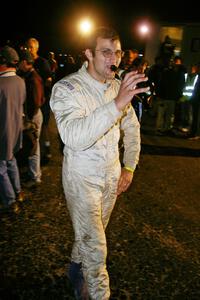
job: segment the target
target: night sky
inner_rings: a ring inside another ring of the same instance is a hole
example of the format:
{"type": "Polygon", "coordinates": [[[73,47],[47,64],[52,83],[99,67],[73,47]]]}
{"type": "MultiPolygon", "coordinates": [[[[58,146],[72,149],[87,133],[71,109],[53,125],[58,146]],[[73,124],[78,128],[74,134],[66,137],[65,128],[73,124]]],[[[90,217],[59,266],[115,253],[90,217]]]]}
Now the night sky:
{"type": "Polygon", "coordinates": [[[1,33],[0,42],[2,46],[8,39],[17,44],[22,43],[26,38],[31,36],[39,39],[40,43],[40,48],[45,51],[51,50],[56,51],[60,51],[79,48],[81,43],[81,39],[77,31],[77,21],[83,17],[89,17],[97,26],[102,25],[109,25],[114,27],[120,33],[123,48],[133,47],[137,48],[138,38],[135,32],[136,23],[143,19],[151,23],[158,22],[164,23],[169,22],[177,23],[182,22],[196,22],[200,21],[198,10],[192,6],[185,7],[183,1],[175,1],[168,0],[167,2],[159,0],[155,1],[147,1],[143,0],[139,1],[115,0],[98,0],[94,1],[90,0],[58,0],[54,1],[40,0],[29,1],[19,0],[5,3],[4,11],[1,11],[0,23],[1,33]]]}

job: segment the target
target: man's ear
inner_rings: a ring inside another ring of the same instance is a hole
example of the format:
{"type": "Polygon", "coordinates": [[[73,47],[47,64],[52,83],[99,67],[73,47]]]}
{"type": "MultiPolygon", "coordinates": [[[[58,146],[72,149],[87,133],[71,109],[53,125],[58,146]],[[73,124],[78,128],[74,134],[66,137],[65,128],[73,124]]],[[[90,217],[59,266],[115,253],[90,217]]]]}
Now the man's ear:
{"type": "Polygon", "coordinates": [[[86,49],[85,51],[85,55],[89,61],[93,58],[93,54],[91,50],[92,49],[86,49]]]}

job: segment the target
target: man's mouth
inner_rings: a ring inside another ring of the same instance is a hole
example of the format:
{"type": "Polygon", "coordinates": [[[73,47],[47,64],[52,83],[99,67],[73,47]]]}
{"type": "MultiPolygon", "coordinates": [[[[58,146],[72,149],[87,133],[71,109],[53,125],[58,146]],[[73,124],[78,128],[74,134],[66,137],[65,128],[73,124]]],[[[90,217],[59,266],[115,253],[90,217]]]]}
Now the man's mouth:
{"type": "Polygon", "coordinates": [[[111,65],[110,68],[111,71],[116,72],[118,68],[116,65],[111,65]]]}

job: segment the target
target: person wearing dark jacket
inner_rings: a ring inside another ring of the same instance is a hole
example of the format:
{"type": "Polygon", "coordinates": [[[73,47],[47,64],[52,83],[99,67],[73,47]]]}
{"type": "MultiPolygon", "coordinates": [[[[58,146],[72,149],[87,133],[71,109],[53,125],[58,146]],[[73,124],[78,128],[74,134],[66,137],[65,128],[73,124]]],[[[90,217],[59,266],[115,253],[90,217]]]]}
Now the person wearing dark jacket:
{"type": "Polygon", "coordinates": [[[183,87],[184,87],[185,79],[184,72],[176,67],[174,63],[171,61],[167,65],[163,65],[160,74],[160,78],[157,88],[156,86],[157,96],[157,106],[158,104],[157,112],[156,129],[158,134],[164,134],[170,132],[173,128],[174,124],[175,112],[176,104],[182,95],[183,87]]]}
{"type": "Polygon", "coordinates": [[[38,136],[37,141],[36,149],[33,155],[30,155],[28,159],[29,166],[28,179],[29,179],[26,184],[27,187],[32,187],[37,185],[41,183],[40,150],[40,144],[39,140],[40,136],[43,119],[42,113],[40,108],[44,102],[44,92],[43,88],[42,79],[33,66],[34,61],[29,51],[28,50],[24,50],[20,52],[20,57],[19,70],[21,71],[21,75],[25,80],[27,97],[25,103],[25,114],[27,115],[28,119],[35,123],[38,131],[37,136],[38,136]]]}
{"type": "Polygon", "coordinates": [[[51,93],[52,85],[52,80],[53,80],[51,68],[49,63],[47,59],[39,55],[39,41],[35,38],[29,38],[26,42],[26,46],[27,48],[30,52],[34,60],[34,65],[33,63],[34,68],[38,73],[41,76],[43,85],[45,100],[42,106],[41,105],[41,110],[43,117],[43,121],[42,125],[40,141],[42,148],[42,160],[46,162],[48,162],[52,156],[51,154],[50,143],[50,133],[49,129],[50,111],[49,101],[51,93]]]}

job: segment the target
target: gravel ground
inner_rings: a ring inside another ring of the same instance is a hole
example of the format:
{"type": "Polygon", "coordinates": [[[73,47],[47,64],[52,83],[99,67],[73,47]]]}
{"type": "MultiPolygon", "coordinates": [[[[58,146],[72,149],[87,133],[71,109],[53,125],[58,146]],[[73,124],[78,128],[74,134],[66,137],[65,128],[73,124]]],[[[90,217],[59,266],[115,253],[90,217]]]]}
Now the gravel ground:
{"type": "MultiPolygon", "coordinates": [[[[155,300],[159,299],[196,300],[200,299],[200,199],[199,193],[200,181],[200,141],[189,141],[181,136],[156,136],[153,132],[154,119],[147,114],[145,114],[142,126],[142,150],[139,168],[135,173],[133,182],[128,192],[121,195],[118,199],[107,229],[108,253],[108,267],[112,296],[112,300],[155,300]]],[[[59,143],[55,123],[52,116],[51,125],[51,136],[53,157],[49,164],[42,166],[43,180],[42,185],[36,189],[30,190],[24,189],[27,201],[23,203],[20,213],[15,216],[1,214],[0,239],[0,300],[37,300],[50,299],[54,300],[75,299],[66,275],[66,267],[69,262],[73,238],[73,232],[63,193],[61,181],[61,170],[62,156],[59,150],[59,143]]]]}

